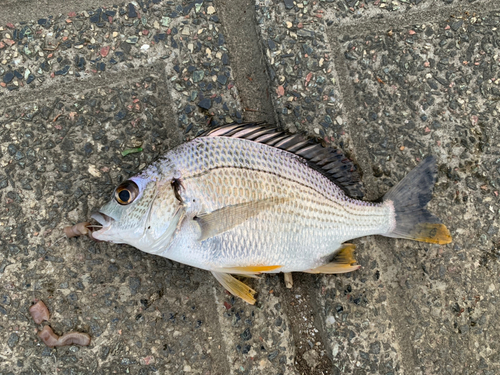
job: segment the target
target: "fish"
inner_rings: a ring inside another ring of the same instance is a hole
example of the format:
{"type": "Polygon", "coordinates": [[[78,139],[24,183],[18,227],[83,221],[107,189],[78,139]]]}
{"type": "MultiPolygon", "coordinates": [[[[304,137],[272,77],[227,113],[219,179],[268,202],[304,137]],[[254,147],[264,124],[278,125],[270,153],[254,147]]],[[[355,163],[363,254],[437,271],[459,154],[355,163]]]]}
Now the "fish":
{"type": "Polygon", "coordinates": [[[436,157],[428,156],[396,185],[387,192],[380,202],[368,202],[360,199],[363,195],[360,175],[355,165],[338,149],[327,147],[301,134],[289,134],[262,122],[224,125],[208,131],[168,152],[136,175],[119,184],[114,191],[110,200],[90,216],[103,226],[91,236],[100,241],[129,244],[139,250],[211,272],[226,290],[254,305],[256,291],[234,276],[257,277],[261,274],[300,272],[323,274],[338,274],[356,271],[360,266],[354,258],[355,246],[347,241],[372,234],[444,245],[452,241],[450,232],[440,220],[425,208],[432,197],[432,190],[437,176],[436,157]]]}

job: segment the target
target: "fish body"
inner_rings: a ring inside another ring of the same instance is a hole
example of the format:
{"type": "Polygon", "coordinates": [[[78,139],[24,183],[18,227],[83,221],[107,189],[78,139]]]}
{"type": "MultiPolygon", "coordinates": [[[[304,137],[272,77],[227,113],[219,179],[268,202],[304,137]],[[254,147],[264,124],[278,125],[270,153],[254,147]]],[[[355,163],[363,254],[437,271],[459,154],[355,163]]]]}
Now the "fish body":
{"type": "MultiPolygon", "coordinates": [[[[348,197],[343,191],[356,183],[348,179],[350,165],[341,157],[319,146],[305,142],[303,137],[291,136],[283,137],[280,132],[256,125],[235,127],[239,133],[222,128],[218,134],[199,137],[174,149],[140,173],[119,186],[110,201],[94,216],[104,227],[93,234],[96,239],[118,243],[127,243],[143,251],[165,257],[192,266],[211,271],[222,284],[236,295],[239,282],[227,274],[249,274],[298,271],[330,273],[350,272],[358,268],[352,256],[352,247],[343,244],[351,239],[375,234],[444,243],[452,240],[445,227],[423,207],[428,202],[435,175],[435,163],[433,159],[408,177],[425,186],[408,189],[409,181],[380,203],[372,203],[348,197]],[[269,131],[278,138],[278,142],[268,142],[269,131]],[[400,207],[400,197],[406,202],[403,211],[400,207]],[[343,254],[337,262],[333,261],[342,250],[343,254]]],[[[239,295],[252,304],[251,297],[239,295]]]]}

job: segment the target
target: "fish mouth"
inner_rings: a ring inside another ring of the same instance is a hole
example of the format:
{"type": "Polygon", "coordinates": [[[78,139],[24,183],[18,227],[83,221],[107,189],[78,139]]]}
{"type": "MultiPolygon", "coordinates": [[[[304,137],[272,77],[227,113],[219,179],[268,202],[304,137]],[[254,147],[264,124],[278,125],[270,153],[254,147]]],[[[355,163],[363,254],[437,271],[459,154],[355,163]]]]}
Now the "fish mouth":
{"type": "Polygon", "coordinates": [[[104,227],[107,227],[111,225],[114,220],[114,219],[107,215],[101,212],[96,212],[92,214],[91,213],[91,218],[95,220],[104,227]]]}
{"type": "Polygon", "coordinates": [[[99,223],[103,227],[98,230],[92,232],[92,237],[97,240],[101,239],[99,237],[111,228],[112,225],[115,220],[111,217],[101,212],[96,212],[91,214],[91,218],[99,223]]]}

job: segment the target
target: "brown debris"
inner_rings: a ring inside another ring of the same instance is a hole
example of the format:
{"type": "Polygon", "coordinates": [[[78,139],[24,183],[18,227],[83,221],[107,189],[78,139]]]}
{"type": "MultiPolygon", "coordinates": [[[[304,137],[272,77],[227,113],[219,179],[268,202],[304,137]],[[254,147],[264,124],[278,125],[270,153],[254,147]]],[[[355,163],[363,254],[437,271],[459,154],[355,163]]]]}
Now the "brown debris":
{"type": "Polygon", "coordinates": [[[59,337],[59,336],[54,333],[50,326],[45,326],[42,331],[38,331],[38,335],[43,342],[49,347],[63,346],[72,345],[80,345],[85,346],[89,345],[91,340],[89,335],[84,333],[78,332],[71,332],[59,337]]]}
{"type": "Polygon", "coordinates": [[[49,310],[46,306],[43,301],[39,300],[36,304],[32,305],[29,309],[29,312],[36,324],[40,324],[44,321],[48,321],[50,316],[49,310]]]}
{"type": "Polygon", "coordinates": [[[83,235],[87,235],[90,233],[88,228],[87,227],[91,224],[88,222],[81,222],[83,223],[79,223],[72,226],[67,226],[63,228],[63,230],[65,234],[68,238],[70,238],[83,235]]]}

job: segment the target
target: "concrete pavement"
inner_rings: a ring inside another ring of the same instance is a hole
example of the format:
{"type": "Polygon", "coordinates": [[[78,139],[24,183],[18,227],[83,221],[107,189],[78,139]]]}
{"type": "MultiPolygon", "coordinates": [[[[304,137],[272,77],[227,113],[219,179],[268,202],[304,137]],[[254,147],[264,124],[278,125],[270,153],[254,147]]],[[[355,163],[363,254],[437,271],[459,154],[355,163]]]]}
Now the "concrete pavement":
{"type": "Polygon", "coordinates": [[[113,2],[4,2],[0,16],[0,291],[0,374],[151,374],[496,374],[500,372],[499,323],[500,270],[499,222],[500,146],[499,121],[500,5],[497,1],[408,0],[268,1],[224,0],[113,2]],[[442,246],[376,237],[355,240],[361,270],[353,274],[324,276],[294,274],[294,289],[285,288],[282,274],[250,281],[259,294],[256,307],[233,298],[206,272],[146,254],[127,246],[90,242],[87,238],[62,239],[61,227],[88,219],[90,212],[106,201],[116,185],[171,148],[218,123],[258,120],[276,123],[292,131],[304,131],[346,151],[362,170],[366,200],[378,199],[426,155],[437,155],[440,172],[430,209],[448,225],[454,243],[442,246]],[[33,299],[43,299],[52,313],[50,325],[58,335],[75,329],[92,335],[92,346],[49,349],[36,337],[36,326],[27,313],[33,299]],[[122,156],[121,150],[141,145],[143,152],[122,156]]]}

